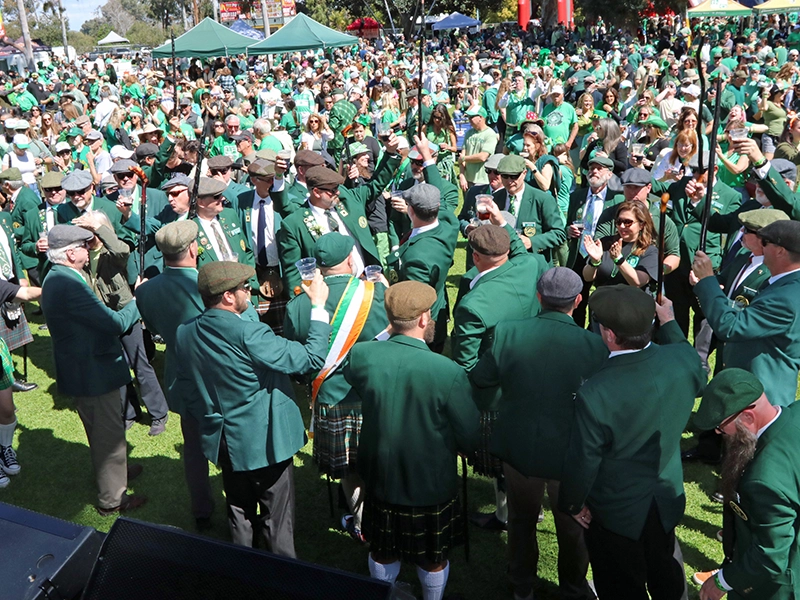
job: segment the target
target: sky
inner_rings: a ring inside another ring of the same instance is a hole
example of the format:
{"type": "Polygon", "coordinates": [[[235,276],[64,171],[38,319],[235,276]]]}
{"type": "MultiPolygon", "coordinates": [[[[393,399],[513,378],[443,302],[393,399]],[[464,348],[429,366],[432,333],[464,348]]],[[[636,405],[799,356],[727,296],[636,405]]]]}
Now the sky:
{"type": "Polygon", "coordinates": [[[97,0],[61,0],[69,21],[69,28],[76,31],[80,30],[81,25],[86,21],[93,18],[95,10],[103,3],[97,0]]]}

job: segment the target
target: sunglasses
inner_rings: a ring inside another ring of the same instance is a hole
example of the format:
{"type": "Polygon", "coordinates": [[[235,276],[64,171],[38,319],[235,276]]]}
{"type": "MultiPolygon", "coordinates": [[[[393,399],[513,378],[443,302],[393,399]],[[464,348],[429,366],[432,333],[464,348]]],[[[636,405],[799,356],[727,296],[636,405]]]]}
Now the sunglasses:
{"type": "Polygon", "coordinates": [[[169,197],[176,197],[188,190],[188,188],[176,189],[172,188],[174,189],[169,190],[167,193],[169,197]]]}
{"type": "Polygon", "coordinates": [[[214,175],[218,175],[228,173],[231,169],[229,166],[228,168],[212,169],[209,170],[212,176],[214,175]]]}
{"type": "Polygon", "coordinates": [[[318,123],[321,122],[317,119],[309,119],[309,123],[318,123]]]}
{"type": "Polygon", "coordinates": [[[415,159],[410,161],[412,165],[422,166],[424,163],[424,161],[420,159],[415,159]]]}
{"type": "Polygon", "coordinates": [[[514,174],[501,174],[501,178],[505,180],[511,180],[516,179],[520,177],[521,173],[518,173],[514,174]]]}
{"type": "Polygon", "coordinates": [[[214,126],[216,128],[224,128],[225,126],[224,124],[220,123],[215,123],[214,126]]]}
{"type": "Polygon", "coordinates": [[[775,242],[762,238],[760,240],[762,247],[766,247],[770,244],[777,245],[775,242]]]}
{"type": "Polygon", "coordinates": [[[61,155],[67,155],[71,154],[71,150],[63,150],[56,153],[60,156],[61,155]]]}
{"type": "Polygon", "coordinates": [[[122,172],[124,173],[120,173],[114,174],[115,179],[120,180],[128,179],[132,179],[135,175],[131,172],[122,172]]]}
{"type": "Polygon", "coordinates": [[[59,192],[62,191],[62,187],[58,187],[46,188],[45,187],[43,191],[47,194],[47,193],[54,194],[59,192]]]}
{"type": "Polygon", "coordinates": [[[68,190],[67,195],[71,197],[78,196],[82,196],[86,194],[89,190],[91,186],[88,187],[77,191],[69,191],[68,190]]]}
{"type": "Polygon", "coordinates": [[[616,221],[616,225],[618,226],[627,227],[631,227],[634,223],[638,222],[637,221],[630,219],[617,219],[616,221]]]}
{"type": "Polygon", "coordinates": [[[486,174],[491,176],[495,176],[499,175],[499,171],[498,171],[494,169],[485,169],[486,174]]]}

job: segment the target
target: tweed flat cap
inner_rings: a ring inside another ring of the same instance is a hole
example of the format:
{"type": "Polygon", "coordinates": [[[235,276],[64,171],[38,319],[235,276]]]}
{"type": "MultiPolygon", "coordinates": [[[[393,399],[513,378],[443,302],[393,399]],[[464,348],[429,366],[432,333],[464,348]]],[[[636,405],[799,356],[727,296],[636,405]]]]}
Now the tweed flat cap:
{"type": "Polygon", "coordinates": [[[176,221],[165,225],[155,233],[155,237],[156,245],[163,254],[168,255],[174,255],[179,254],[188,248],[191,243],[197,238],[198,232],[198,226],[195,220],[186,220],[182,221],[176,221]]]}
{"type": "Polygon", "coordinates": [[[785,221],[790,219],[783,211],[775,209],[757,209],[738,214],[738,218],[741,224],[747,229],[753,232],[757,232],[768,225],[777,221],[785,221]]]}
{"type": "Polygon", "coordinates": [[[308,169],[306,173],[306,184],[309,189],[316,188],[331,189],[344,183],[344,178],[337,173],[323,166],[316,166],[308,169]]]}
{"type": "Polygon", "coordinates": [[[648,332],[652,326],[655,313],[655,302],[652,296],[641,290],[627,284],[620,284],[611,286],[602,286],[595,291],[589,299],[589,306],[598,322],[618,335],[627,336],[635,336],[642,335],[648,332]]]}
{"type": "Polygon", "coordinates": [[[487,256],[502,256],[508,254],[510,247],[510,237],[506,229],[492,224],[486,224],[471,230],[468,236],[469,245],[477,253],[487,256]]]}
{"type": "Polygon", "coordinates": [[[228,261],[214,261],[204,265],[199,269],[198,276],[198,290],[202,296],[213,296],[235,288],[252,278],[255,274],[255,270],[251,266],[236,262],[228,261]]]}
{"type": "Polygon", "coordinates": [[[580,276],[571,269],[563,267],[555,267],[544,272],[537,283],[537,290],[544,300],[560,301],[564,301],[576,298],[581,293],[583,286],[583,282],[580,276]]]}
{"type": "Polygon", "coordinates": [[[133,169],[138,167],[138,164],[132,160],[128,159],[122,159],[118,161],[113,163],[109,170],[110,174],[118,174],[132,172],[133,169]]]}
{"type": "Polygon", "coordinates": [[[794,182],[797,180],[797,165],[786,159],[779,158],[771,160],[771,165],[784,179],[788,179],[794,182]]]}
{"type": "Polygon", "coordinates": [[[403,193],[403,197],[409,206],[416,210],[431,210],[439,208],[441,199],[441,194],[439,188],[427,183],[421,183],[410,188],[403,193]]]}
{"type": "Polygon", "coordinates": [[[223,169],[231,167],[234,161],[228,156],[220,155],[218,156],[214,156],[207,159],[207,165],[209,169],[223,169]]]}
{"type": "Polygon", "coordinates": [[[55,188],[62,187],[62,182],[64,178],[63,173],[56,171],[49,171],[44,174],[40,180],[39,184],[41,189],[50,189],[55,188]]]}
{"type": "Polygon", "coordinates": [[[52,249],[58,249],[63,248],[75,243],[91,240],[94,236],[92,232],[77,226],[71,225],[60,224],[54,226],[50,231],[47,238],[48,242],[48,246],[52,249]]]}
{"type": "Polygon", "coordinates": [[[247,167],[247,171],[251,176],[266,177],[273,177],[275,174],[275,163],[264,159],[256,159],[247,167]]]}
{"type": "Polygon", "coordinates": [[[163,182],[160,187],[161,190],[167,190],[177,186],[184,186],[190,189],[193,185],[193,179],[183,174],[176,174],[171,178],[163,182]]]}
{"type": "Polygon", "coordinates": [[[154,144],[150,143],[144,143],[139,145],[136,149],[134,153],[136,159],[140,159],[157,155],[159,150],[158,146],[154,144]]]}
{"type": "Polygon", "coordinates": [[[197,197],[215,196],[224,192],[227,186],[223,181],[208,177],[200,177],[198,189],[197,197]]]}
{"type": "Polygon", "coordinates": [[[316,166],[321,166],[325,164],[325,159],[319,154],[315,152],[303,149],[298,151],[295,156],[294,163],[297,166],[311,167],[316,166]]]}
{"type": "Polygon", "coordinates": [[[515,175],[526,171],[526,167],[523,157],[516,155],[506,155],[499,161],[497,169],[501,174],[511,174],[515,175]]]}
{"type": "Polygon", "coordinates": [[[20,169],[16,167],[11,167],[0,172],[0,181],[22,181],[22,175],[20,169]]]}
{"type": "Polygon", "coordinates": [[[415,319],[431,308],[436,299],[436,291],[429,285],[415,281],[404,281],[391,286],[385,291],[384,299],[387,315],[390,320],[406,321],[415,319]]]}
{"type": "Polygon", "coordinates": [[[758,232],[758,236],[764,241],[775,244],[782,247],[791,252],[800,254],[800,222],[788,220],[778,220],[764,227],[758,232]]]}
{"type": "Polygon", "coordinates": [[[84,190],[93,184],[93,177],[87,170],[75,170],[63,178],[61,185],[66,192],[71,192],[84,190]]]}

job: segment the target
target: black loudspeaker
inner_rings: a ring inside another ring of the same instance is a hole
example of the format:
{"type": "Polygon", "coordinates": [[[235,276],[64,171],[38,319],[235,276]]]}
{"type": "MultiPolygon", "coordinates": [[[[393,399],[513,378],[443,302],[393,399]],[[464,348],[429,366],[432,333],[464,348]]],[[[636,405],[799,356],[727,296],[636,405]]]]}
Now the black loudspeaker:
{"type": "Polygon", "coordinates": [[[387,600],[392,597],[392,586],[384,582],[252,549],[186,533],[181,530],[120,517],[108,533],[83,595],[83,600],[312,600],[387,600]]]}
{"type": "Polygon", "coordinates": [[[6,504],[0,502],[0,547],[2,554],[0,566],[0,597],[4,600],[71,600],[78,597],[88,579],[102,543],[102,535],[92,528],[80,526],[51,517],[6,504]]]}

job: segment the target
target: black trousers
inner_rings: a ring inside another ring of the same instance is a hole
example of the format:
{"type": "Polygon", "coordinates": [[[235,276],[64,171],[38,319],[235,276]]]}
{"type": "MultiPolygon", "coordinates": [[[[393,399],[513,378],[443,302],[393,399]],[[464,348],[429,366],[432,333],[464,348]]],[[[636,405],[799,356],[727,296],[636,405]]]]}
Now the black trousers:
{"type": "MultiPolygon", "coordinates": [[[[146,355],[142,325],[138,321],[131,329],[120,337],[121,342],[130,367],[133,369],[141,391],[142,401],[153,419],[162,419],[167,415],[168,409],[165,397],[154,370],[146,355]]],[[[135,410],[127,401],[126,388],[122,388],[122,404],[124,418],[128,420],[136,418],[135,410]]]]}
{"type": "Polygon", "coordinates": [[[584,535],[593,572],[595,588],[600,600],[678,600],[688,597],[682,557],[673,529],[666,533],[661,523],[657,504],[653,501],[639,541],[612,532],[594,521],[584,535]]]}
{"type": "Polygon", "coordinates": [[[582,296],[581,302],[573,311],[573,318],[577,325],[583,328],[591,327],[591,322],[587,327],[587,312],[589,295],[593,282],[588,282],[583,279],[583,271],[587,259],[578,253],[575,260],[572,270],[577,273],[583,283],[583,287],[581,292],[582,296]]]}
{"type": "Polygon", "coordinates": [[[692,321],[693,336],[697,336],[700,332],[704,316],[689,280],[688,269],[679,268],[665,277],[665,290],[667,297],[672,301],[676,321],[687,338],[689,337],[690,315],[690,310],[694,309],[694,317],[692,321]]]}

